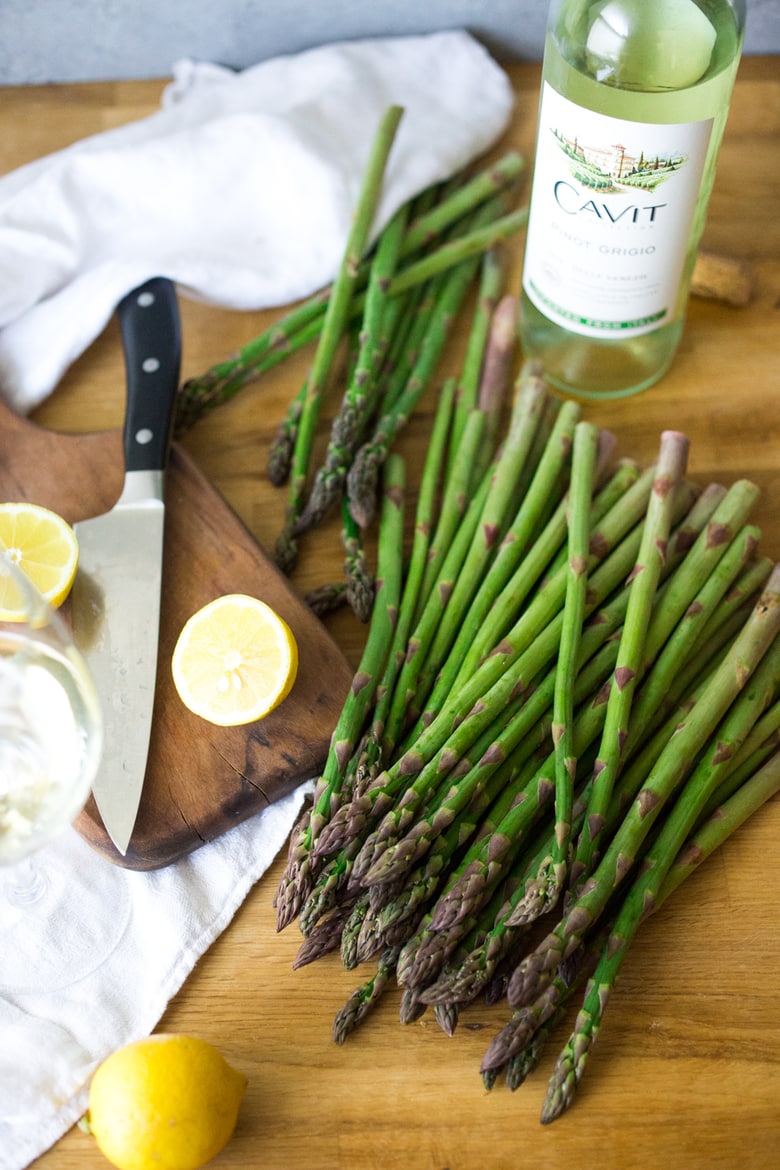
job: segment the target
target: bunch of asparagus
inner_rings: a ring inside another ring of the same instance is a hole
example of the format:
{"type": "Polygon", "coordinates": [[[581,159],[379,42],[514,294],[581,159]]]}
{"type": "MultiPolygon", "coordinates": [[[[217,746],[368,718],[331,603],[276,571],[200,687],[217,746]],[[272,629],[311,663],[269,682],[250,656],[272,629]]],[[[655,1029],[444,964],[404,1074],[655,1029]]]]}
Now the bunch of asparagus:
{"type": "MultiPolygon", "coordinates": [[[[341,504],[346,580],[337,588],[326,586],[311,600],[318,609],[346,599],[364,621],[370,617],[374,582],[365,562],[363,535],[374,519],[378,477],[390,449],[429,384],[468,291],[477,286],[482,309],[475,324],[475,342],[484,347],[485,326],[501,275],[495,248],[525,227],[528,209],[512,205],[526,164],[518,152],[510,152],[482,170],[463,172],[403,205],[373,241],[373,230],[387,166],[403,110],[394,106],[386,110],[372,146],[341,264],[332,285],[296,307],[238,353],[180,387],[175,429],[180,435],[206,414],[303,345],[313,344],[314,351],[307,377],[279,426],[269,454],[268,475],[275,485],[289,484],[286,523],[276,542],[275,559],[282,570],[289,573],[297,561],[299,537],[341,504]],[[349,370],[341,402],[331,422],[329,442],[321,467],[314,466],[315,441],[326,389],[342,376],[343,350],[347,349],[349,370]]],[[[474,362],[458,392],[465,408],[475,397],[478,363],[474,362]]]]}
{"type": "Polygon", "coordinates": [[[480,1074],[490,1088],[501,1073],[515,1089],[538,1063],[546,1040],[581,993],[581,1007],[550,1079],[541,1119],[549,1123],[571,1104],[620,967],[641,924],[741,824],[780,788],[780,568],[759,553],[760,531],[749,521],[758,493],[752,482],[698,485],[687,476],[688,439],[674,430],[660,435],[657,462],[646,468],[616,456],[616,437],[584,420],[576,403],[556,399],[533,362],[516,369],[516,299],[503,293],[498,244],[523,228],[526,209],[509,210],[524,160],[513,153],[476,175],[461,175],[401,208],[371,246],[372,226],[401,110],[393,107],[379,126],[340,271],[331,287],[290,311],[273,328],[181,389],[177,422],[179,433],[303,344],[316,347],[308,376],[280,426],[268,460],[271,480],[289,488],[286,522],[275,551],[282,569],[294,566],[300,536],[336,505],[341,507],[347,578],[310,599],[321,609],[347,598],[368,627],[362,655],[311,802],[291,834],[287,863],[276,897],[278,929],[297,919],[304,936],[296,967],[338,950],[348,969],[371,961],[374,970],[336,1015],[333,1037],[342,1044],[395,980],[401,989],[400,1020],[410,1023],[430,1008],[447,1034],[477,996],[508,1005],[508,1019],[485,1053],[480,1074]],[[430,382],[470,287],[478,289],[462,370],[440,387],[420,483],[409,484],[396,440],[430,382]],[[312,466],[322,400],[346,347],[349,372],[322,466],[312,466]],[[368,564],[362,537],[371,523],[378,529],[375,573],[368,564]],[[414,533],[408,558],[403,553],[406,526],[414,533]]]}
{"type": "MultiPolygon", "coordinates": [[[[403,458],[391,450],[384,463],[378,521],[376,588],[365,647],[311,803],[291,835],[287,864],[276,895],[278,929],[297,919],[304,935],[296,967],[337,950],[348,969],[371,960],[374,970],[335,1017],[334,1038],[341,1044],[394,980],[402,988],[400,1016],[406,1023],[430,1008],[448,1034],[477,996],[508,1004],[510,1017],[485,1054],[481,1076],[490,1087],[502,1070],[515,1088],[538,1062],[544,1042],[584,983],[582,1006],[552,1076],[541,1119],[549,1123],[570,1104],[623,959],[642,921],[749,815],[780,788],[780,568],[759,553],[760,532],[749,520],[759,492],[750,481],[699,486],[687,476],[688,438],[664,431],[651,467],[615,458],[615,437],[582,418],[577,403],[555,399],[534,364],[526,362],[508,387],[508,422],[494,431],[480,398],[462,414],[453,382],[442,386],[416,503],[411,554],[404,560],[401,541],[409,492],[403,458]]],[[[502,336],[510,299],[491,316],[479,374],[491,382],[490,341],[502,336]]]]}

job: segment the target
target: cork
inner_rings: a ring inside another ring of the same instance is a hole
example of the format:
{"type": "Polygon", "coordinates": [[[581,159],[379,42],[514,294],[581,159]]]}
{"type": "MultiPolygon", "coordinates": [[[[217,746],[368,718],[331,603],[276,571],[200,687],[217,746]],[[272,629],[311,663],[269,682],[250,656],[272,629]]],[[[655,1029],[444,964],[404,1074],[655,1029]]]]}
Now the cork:
{"type": "Polygon", "coordinates": [[[755,272],[753,267],[748,261],[719,254],[705,250],[700,250],[695,263],[691,286],[691,294],[698,297],[722,301],[735,306],[745,306],[752,300],[755,286],[755,272]]]}

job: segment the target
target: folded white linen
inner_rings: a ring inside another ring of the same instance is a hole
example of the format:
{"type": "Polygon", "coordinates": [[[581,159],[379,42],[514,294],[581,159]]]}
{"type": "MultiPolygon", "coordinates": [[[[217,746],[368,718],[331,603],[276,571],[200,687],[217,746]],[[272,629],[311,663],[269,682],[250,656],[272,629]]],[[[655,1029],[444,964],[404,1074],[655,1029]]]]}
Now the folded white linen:
{"type": "Polygon", "coordinates": [[[249,892],[277,855],[312,786],[307,785],[171,866],[155,872],[134,872],[116,867],[91,850],[71,829],[34,857],[43,877],[66,895],[54,917],[47,918],[44,905],[32,905],[12,923],[12,938],[0,937],[0,1170],[22,1170],[56,1141],[84,1114],[89,1081],[97,1065],[116,1048],[150,1033],[200,957],[226,927],[249,892]],[[100,966],[76,979],[86,930],[98,954],[104,932],[114,947],[100,966]],[[23,990],[7,984],[10,951],[26,956],[23,990]],[[97,920],[84,920],[84,902],[97,907],[97,920]]]}
{"type": "Polygon", "coordinates": [[[383,112],[393,103],[405,110],[391,153],[374,235],[400,205],[430,184],[445,179],[486,150],[502,134],[514,102],[507,75],[470,33],[455,30],[425,35],[337,43],[261,63],[238,73],[210,64],[178,62],[157,113],[82,141],[0,177],[0,392],[19,413],[28,412],[52,391],[65,371],[102,330],[122,295],[152,275],[168,275],[184,294],[229,308],[256,309],[286,304],[326,285],[334,276],[343,252],[369,150],[383,112]]]}

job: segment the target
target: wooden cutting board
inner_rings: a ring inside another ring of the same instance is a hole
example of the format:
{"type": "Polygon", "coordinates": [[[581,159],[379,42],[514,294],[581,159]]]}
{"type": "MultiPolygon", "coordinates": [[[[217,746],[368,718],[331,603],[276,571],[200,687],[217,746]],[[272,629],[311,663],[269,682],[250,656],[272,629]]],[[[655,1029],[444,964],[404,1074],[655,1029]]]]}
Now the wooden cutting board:
{"type": "MultiPolygon", "coordinates": [[[[171,863],[272,803],[321,770],[332,732],[353,675],[344,656],[322,625],[271,562],[231,508],[182,448],[174,443],[166,483],[166,511],[160,641],[155,708],[149,759],[139,814],[127,855],[122,858],[110,841],[91,797],[75,826],[89,844],[113,862],[132,869],[151,870],[171,863]],[[228,592],[243,592],[262,598],[287,620],[299,644],[299,676],[288,698],[264,720],[243,727],[218,728],[192,714],[182,705],[171,679],[170,664],[175,642],[186,619],[209,600],[228,592]]],[[[120,430],[76,435],[57,434],[18,417],[0,402],[0,500],[27,500],[53,509],[71,523],[105,512],[116,502],[122,488],[123,466],[120,430]]]]}

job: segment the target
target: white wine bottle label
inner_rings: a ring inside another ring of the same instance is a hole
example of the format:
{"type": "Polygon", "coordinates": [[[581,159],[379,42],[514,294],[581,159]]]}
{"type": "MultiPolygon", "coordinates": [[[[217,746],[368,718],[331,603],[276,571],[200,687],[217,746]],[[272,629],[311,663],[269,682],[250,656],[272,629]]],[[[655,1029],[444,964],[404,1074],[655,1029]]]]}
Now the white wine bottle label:
{"type": "Polygon", "coordinates": [[[525,294],[545,316],[566,329],[589,337],[614,339],[637,336],[663,325],[675,315],[677,295],[692,227],[713,120],[679,124],[661,124],[627,121],[600,114],[572,103],[545,82],[542,89],[539,126],[523,276],[525,294]]]}

